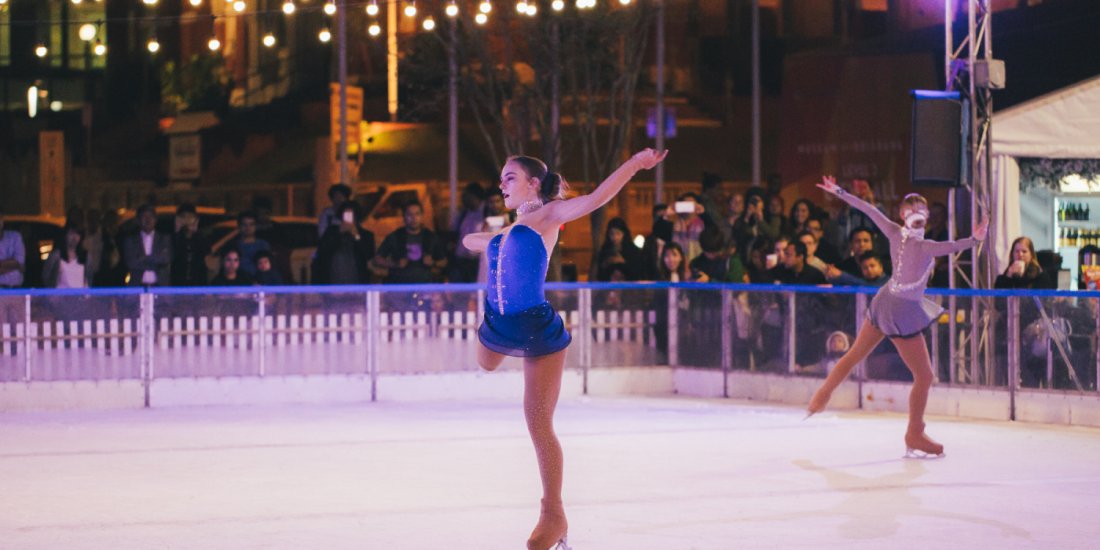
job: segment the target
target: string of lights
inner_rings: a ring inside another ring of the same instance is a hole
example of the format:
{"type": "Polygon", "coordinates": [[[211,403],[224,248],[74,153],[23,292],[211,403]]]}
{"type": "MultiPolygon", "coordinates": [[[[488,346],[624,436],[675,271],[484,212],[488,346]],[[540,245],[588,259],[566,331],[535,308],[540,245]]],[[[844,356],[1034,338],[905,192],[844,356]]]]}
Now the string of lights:
{"type": "MultiPolygon", "coordinates": [[[[322,12],[329,16],[334,16],[339,8],[334,0],[325,1],[322,5],[300,5],[302,0],[285,0],[279,9],[246,11],[247,3],[242,0],[226,0],[232,7],[232,11],[219,15],[197,12],[178,15],[139,15],[109,18],[105,17],[87,18],[73,17],[64,19],[0,21],[0,26],[22,26],[96,24],[135,21],[143,23],[190,23],[214,17],[220,19],[276,16],[280,13],[289,16],[298,13],[322,12]]],[[[372,0],[345,3],[348,9],[363,8],[366,14],[373,17],[380,13],[380,7],[391,3],[405,6],[401,11],[408,17],[414,17],[419,13],[416,0],[372,0]]],[[[519,0],[515,3],[517,12],[532,17],[538,14],[538,3],[519,0]]],[[[444,5],[442,12],[448,17],[457,17],[461,11],[458,1],[447,0],[439,3],[444,5]]],[[[480,0],[476,11],[488,17],[493,11],[492,0],[480,0]]],[[[598,5],[597,0],[574,0],[575,7],[581,11],[593,9],[598,5]]],[[[550,4],[552,11],[561,12],[568,6],[565,0],[552,0],[550,4]]],[[[206,2],[217,2],[221,0],[187,0],[192,7],[201,8],[206,2]]],[[[74,5],[101,3],[104,0],[68,0],[74,5]]],[[[160,0],[142,0],[146,6],[155,7],[160,0]]],[[[623,6],[630,6],[634,0],[612,0],[623,6]]],[[[5,8],[10,0],[0,0],[0,9],[5,8]]]]}
{"type": "MultiPolygon", "coordinates": [[[[217,36],[216,25],[218,20],[252,17],[267,21],[281,14],[287,17],[300,13],[320,12],[330,17],[335,16],[339,8],[336,0],[326,0],[320,5],[303,5],[302,0],[284,0],[279,10],[248,10],[248,3],[243,0],[225,0],[228,12],[221,14],[195,12],[177,15],[143,14],[124,17],[73,18],[44,20],[1,20],[0,26],[66,26],[79,25],[78,35],[82,41],[92,43],[91,50],[96,56],[105,56],[107,48],[100,37],[102,27],[107,23],[123,21],[135,21],[151,29],[146,48],[152,55],[160,51],[160,44],[155,33],[158,27],[174,24],[194,24],[209,21],[211,25],[211,36],[206,45],[212,51],[217,51],[223,46],[217,36]]],[[[402,13],[409,18],[415,18],[419,13],[416,0],[371,0],[345,3],[345,9],[361,9],[372,19],[366,30],[371,38],[382,35],[382,25],[377,19],[383,5],[403,3],[402,13]]],[[[478,26],[487,24],[494,7],[491,0],[479,0],[473,20],[478,26]]],[[[532,17],[538,15],[538,1],[518,0],[515,5],[517,13],[532,17]]],[[[442,13],[445,17],[453,19],[460,15],[461,10],[458,0],[447,0],[437,3],[443,6],[442,13]]],[[[268,30],[262,35],[261,42],[267,48],[273,48],[279,42],[274,32],[268,30]]],[[[429,33],[435,30],[436,23],[432,13],[427,13],[421,21],[421,28],[429,33]]],[[[591,10],[597,6],[597,0],[573,0],[577,11],[591,10]]],[[[326,25],[318,32],[318,39],[323,43],[331,42],[333,35],[326,25]]],[[[40,58],[48,57],[49,49],[44,42],[35,45],[35,55],[40,58]]],[[[566,7],[566,0],[551,0],[550,5],[552,12],[563,12],[566,7]]],[[[204,3],[221,0],[187,0],[192,8],[201,9],[204,3]]],[[[101,4],[104,0],[69,0],[75,7],[88,3],[101,4]]],[[[141,0],[150,9],[155,9],[160,0],[141,0]]],[[[629,6],[633,0],[612,0],[623,6],[629,6]]],[[[9,0],[0,0],[0,9],[6,9],[9,0]]]]}

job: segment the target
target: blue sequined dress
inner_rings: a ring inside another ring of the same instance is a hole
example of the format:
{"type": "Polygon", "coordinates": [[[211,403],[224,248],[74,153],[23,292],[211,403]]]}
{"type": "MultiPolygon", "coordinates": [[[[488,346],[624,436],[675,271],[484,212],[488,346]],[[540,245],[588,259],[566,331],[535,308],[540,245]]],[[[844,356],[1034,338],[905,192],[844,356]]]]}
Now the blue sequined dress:
{"type": "Polygon", "coordinates": [[[526,225],[516,224],[507,231],[492,238],[487,249],[489,270],[484,318],[478,332],[481,343],[491,350],[506,355],[520,357],[535,357],[555,353],[567,347],[572,339],[559,315],[545,299],[544,284],[548,261],[546,249],[541,235],[526,225]]]}

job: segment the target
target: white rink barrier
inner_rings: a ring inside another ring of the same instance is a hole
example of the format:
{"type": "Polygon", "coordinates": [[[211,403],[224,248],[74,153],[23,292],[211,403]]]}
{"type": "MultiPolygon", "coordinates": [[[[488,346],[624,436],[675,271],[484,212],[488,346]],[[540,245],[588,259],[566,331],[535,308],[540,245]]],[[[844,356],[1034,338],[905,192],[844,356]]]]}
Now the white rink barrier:
{"type": "Polygon", "coordinates": [[[58,320],[29,323],[30,334],[26,333],[27,323],[0,324],[0,356],[10,356],[24,354],[28,339],[33,349],[44,350],[94,349],[109,355],[129,355],[136,352],[140,335],[137,329],[138,320],[129,318],[109,318],[111,319],[58,320]]]}

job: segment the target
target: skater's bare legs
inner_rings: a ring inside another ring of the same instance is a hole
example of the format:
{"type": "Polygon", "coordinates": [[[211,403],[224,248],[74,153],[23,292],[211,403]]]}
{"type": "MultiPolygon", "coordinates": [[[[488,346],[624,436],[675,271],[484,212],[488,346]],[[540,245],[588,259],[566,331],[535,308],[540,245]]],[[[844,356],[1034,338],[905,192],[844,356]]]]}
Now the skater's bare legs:
{"type": "Polygon", "coordinates": [[[504,359],[505,355],[496,352],[488,349],[484,345],[479,343],[478,348],[477,361],[481,368],[486,371],[492,371],[496,370],[504,359]]]}
{"type": "Polygon", "coordinates": [[[909,421],[905,441],[908,448],[922,451],[929,454],[942,454],[943,446],[927,437],[924,433],[924,415],[933,379],[931,363],[924,336],[921,334],[910,338],[891,338],[892,342],[898,350],[899,354],[912,373],[914,380],[909,399],[909,421]]]}
{"type": "Polygon", "coordinates": [[[530,436],[534,445],[543,488],[542,506],[539,520],[528,542],[528,549],[547,550],[566,535],[567,524],[562,503],[563,453],[553,425],[553,418],[560,393],[566,352],[563,350],[553,354],[524,360],[525,391],[524,396],[524,410],[530,436]]]}
{"type": "Polygon", "coordinates": [[[834,390],[847,378],[854,366],[867,357],[870,353],[884,338],[884,334],[869,321],[865,320],[852,346],[837,362],[821,386],[813,396],[807,408],[807,412],[811,415],[824,410],[834,390]]]}

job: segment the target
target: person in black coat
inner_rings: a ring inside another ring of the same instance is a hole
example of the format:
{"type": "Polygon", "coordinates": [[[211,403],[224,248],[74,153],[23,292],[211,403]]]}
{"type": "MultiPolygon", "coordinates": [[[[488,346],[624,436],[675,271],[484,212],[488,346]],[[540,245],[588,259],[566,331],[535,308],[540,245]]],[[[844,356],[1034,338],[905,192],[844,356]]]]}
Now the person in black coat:
{"type": "Polygon", "coordinates": [[[336,223],[329,224],[319,243],[313,273],[314,284],[365,284],[370,282],[371,273],[368,266],[375,253],[375,242],[373,233],[360,227],[361,216],[357,203],[349,201],[341,204],[336,211],[336,223]]]}

